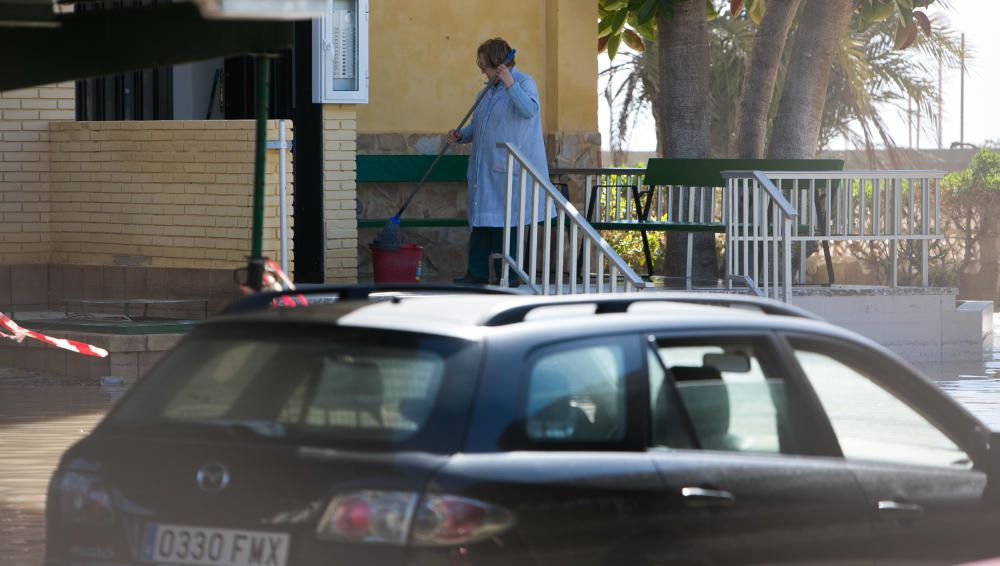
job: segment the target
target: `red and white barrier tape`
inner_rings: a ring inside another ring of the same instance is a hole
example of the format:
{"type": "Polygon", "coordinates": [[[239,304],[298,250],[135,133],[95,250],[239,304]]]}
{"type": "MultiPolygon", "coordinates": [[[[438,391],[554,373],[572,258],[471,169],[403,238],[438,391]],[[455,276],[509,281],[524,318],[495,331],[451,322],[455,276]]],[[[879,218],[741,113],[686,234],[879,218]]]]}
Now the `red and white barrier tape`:
{"type": "MultiPolygon", "coordinates": [[[[291,290],[295,290],[295,285],[283,271],[277,262],[268,258],[265,262],[265,267],[262,284],[262,290],[280,291],[291,290]]],[[[286,307],[307,306],[308,302],[305,296],[301,294],[294,295],[285,295],[275,298],[272,302],[272,306],[277,307],[286,307]]],[[[241,290],[246,294],[250,294],[254,291],[249,287],[241,285],[241,290]]]]}
{"type": "Polygon", "coordinates": [[[53,337],[21,327],[4,313],[0,312],[0,338],[7,338],[20,343],[26,338],[30,338],[47,343],[54,346],[84,355],[103,358],[109,354],[106,350],[81,342],[53,337]],[[14,334],[9,334],[1,330],[8,330],[14,334]]]}

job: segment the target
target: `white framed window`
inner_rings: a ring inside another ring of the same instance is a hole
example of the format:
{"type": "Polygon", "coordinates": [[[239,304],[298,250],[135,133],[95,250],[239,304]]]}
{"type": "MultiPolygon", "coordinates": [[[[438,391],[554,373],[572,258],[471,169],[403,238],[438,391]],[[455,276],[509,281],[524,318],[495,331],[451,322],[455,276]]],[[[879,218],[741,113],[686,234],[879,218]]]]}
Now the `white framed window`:
{"type": "Polygon", "coordinates": [[[368,0],[326,0],[326,9],[324,17],[313,20],[313,101],[317,103],[367,103],[369,75],[368,68],[368,0]]]}

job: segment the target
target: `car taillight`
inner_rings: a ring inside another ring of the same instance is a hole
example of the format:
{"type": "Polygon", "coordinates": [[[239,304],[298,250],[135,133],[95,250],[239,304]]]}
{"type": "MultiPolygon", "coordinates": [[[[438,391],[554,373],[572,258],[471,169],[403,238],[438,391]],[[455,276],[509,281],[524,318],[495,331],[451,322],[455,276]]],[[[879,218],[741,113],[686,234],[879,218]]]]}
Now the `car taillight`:
{"type": "Polygon", "coordinates": [[[363,542],[375,542],[397,544],[405,544],[418,494],[405,492],[382,491],[368,490],[337,496],[330,502],[317,527],[317,534],[321,539],[348,540],[363,542]]]}
{"type": "Polygon", "coordinates": [[[65,520],[80,523],[97,525],[110,523],[114,517],[113,505],[109,488],[101,479],[93,475],[70,471],[59,472],[55,482],[56,494],[59,504],[60,517],[65,520]]]}
{"type": "Polygon", "coordinates": [[[443,495],[427,495],[422,501],[414,523],[412,540],[415,545],[428,546],[440,546],[466,544],[488,538],[509,528],[514,524],[514,516],[506,509],[479,501],[462,497],[443,495]]]}
{"type": "Polygon", "coordinates": [[[410,541],[417,546],[441,546],[466,544],[487,538],[505,530],[514,524],[514,517],[510,512],[500,507],[472,499],[447,495],[429,494],[421,498],[418,493],[366,490],[337,496],[328,505],[317,527],[317,536],[322,539],[402,545],[410,541]]]}

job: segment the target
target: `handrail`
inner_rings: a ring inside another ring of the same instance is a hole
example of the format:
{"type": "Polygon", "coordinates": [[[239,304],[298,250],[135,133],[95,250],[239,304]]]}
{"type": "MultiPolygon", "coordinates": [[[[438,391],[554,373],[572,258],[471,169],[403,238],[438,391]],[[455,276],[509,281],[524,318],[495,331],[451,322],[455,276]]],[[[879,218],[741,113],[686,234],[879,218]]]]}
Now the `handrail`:
{"type": "Polygon", "coordinates": [[[742,284],[754,295],[758,297],[765,297],[764,293],[754,282],[752,278],[746,275],[734,275],[728,275],[728,280],[738,282],[742,284]]]}
{"type": "Polygon", "coordinates": [[[590,292],[591,247],[596,248],[597,278],[596,282],[597,292],[604,292],[604,269],[606,260],[610,267],[610,293],[618,292],[618,275],[624,279],[624,291],[642,290],[646,284],[587,221],[583,215],[555,188],[547,177],[540,174],[515,145],[502,141],[496,146],[507,150],[506,200],[500,287],[510,286],[510,269],[535,293],[549,294],[553,252],[551,211],[555,208],[557,240],[555,247],[555,294],[563,294],[563,276],[565,265],[565,229],[568,218],[570,235],[569,292],[574,295],[577,291],[577,257],[581,238],[584,242],[582,268],[583,292],[590,292]],[[514,178],[515,160],[521,169],[518,192],[519,208],[517,219],[517,249],[516,258],[512,257],[510,247],[513,201],[515,193],[514,178]],[[544,243],[541,289],[536,280],[538,265],[538,235],[540,223],[544,224],[543,233],[544,243]],[[528,252],[528,269],[525,271],[525,231],[530,229],[532,248],[528,252]],[[525,216],[526,195],[531,176],[531,218],[525,216]]]}
{"type": "MultiPolygon", "coordinates": [[[[942,238],[940,180],[945,172],[938,170],[838,170],[833,171],[723,171],[730,192],[742,191],[744,199],[735,199],[743,209],[735,211],[743,223],[727,221],[727,256],[741,257],[743,264],[727,262],[727,276],[751,274],[763,288],[768,289],[767,270],[762,281],[757,279],[758,261],[781,260],[782,273],[789,273],[792,260],[791,245],[798,246],[798,283],[804,283],[808,241],[877,241],[886,243],[889,262],[889,286],[898,286],[900,245],[919,246],[920,285],[927,286],[929,282],[929,246],[931,241],[942,238]],[[783,218],[768,219],[769,211],[759,209],[755,199],[745,202],[748,189],[758,193],[782,212],[783,218]],[[768,253],[760,245],[779,241],[786,254],[777,248],[768,253]],[[783,223],[797,217],[796,223],[788,222],[787,232],[783,223]],[[742,249],[732,249],[738,242],[742,249]],[[798,215],[788,214],[793,209],[798,215]]],[[[776,273],[772,281],[784,286],[790,285],[783,275],[776,273]]]]}
{"type": "Polygon", "coordinates": [[[724,197],[726,214],[726,282],[731,286],[734,281],[741,282],[777,299],[787,302],[791,300],[792,274],[792,220],[798,217],[798,212],[762,171],[724,171],[723,176],[727,185],[724,197]]]}
{"type": "MultiPolygon", "coordinates": [[[[848,179],[862,177],[891,177],[904,178],[927,177],[944,176],[947,172],[941,170],[931,169],[929,170],[852,170],[830,171],[766,171],[766,175],[772,179],[800,179],[811,178],[834,179],[848,179]]],[[[732,173],[740,173],[738,170],[732,173]]]]}
{"type": "MultiPolygon", "coordinates": [[[[769,178],[770,171],[767,175],[760,171],[721,171],[723,178],[727,181],[733,178],[751,178],[755,179],[781,209],[788,216],[793,218],[799,216],[796,210],[769,178]]],[[[799,176],[802,177],[802,172],[799,172],[799,176]]]]}

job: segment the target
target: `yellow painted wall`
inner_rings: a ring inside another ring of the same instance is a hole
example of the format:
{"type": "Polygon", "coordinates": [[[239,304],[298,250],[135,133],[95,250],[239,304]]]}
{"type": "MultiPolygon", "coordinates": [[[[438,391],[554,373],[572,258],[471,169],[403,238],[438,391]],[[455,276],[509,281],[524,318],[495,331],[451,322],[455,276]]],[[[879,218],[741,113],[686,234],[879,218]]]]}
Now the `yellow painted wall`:
{"type": "Polygon", "coordinates": [[[543,104],[543,127],[548,132],[597,132],[597,72],[596,33],[597,5],[593,0],[505,0],[501,2],[476,0],[370,0],[369,54],[370,84],[369,104],[358,106],[358,131],[364,133],[419,133],[442,132],[456,126],[471,105],[484,80],[475,63],[476,49],[481,42],[491,37],[504,37],[517,51],[518,68],[536,78],[543,104]]]}

